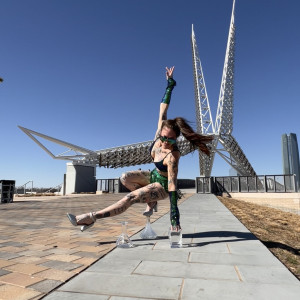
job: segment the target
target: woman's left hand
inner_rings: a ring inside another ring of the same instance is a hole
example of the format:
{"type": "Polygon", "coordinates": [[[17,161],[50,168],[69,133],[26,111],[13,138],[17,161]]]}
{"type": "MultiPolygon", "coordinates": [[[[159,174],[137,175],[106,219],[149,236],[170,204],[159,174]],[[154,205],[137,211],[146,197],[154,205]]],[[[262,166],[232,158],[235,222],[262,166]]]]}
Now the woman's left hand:
{"type": "Polygon", "coordinates": [[[175,67],[174,66],[170,68],[166,67],[166,78],[168,81],[169,78],[173,78],[173,72],[175,67]]]}
{"type": "Polygon", "coordinates": [[[172,231],[180,232],[179,231],[181,230],[181,226],[179,225],[175,226],[172,226],[172,231]]]}

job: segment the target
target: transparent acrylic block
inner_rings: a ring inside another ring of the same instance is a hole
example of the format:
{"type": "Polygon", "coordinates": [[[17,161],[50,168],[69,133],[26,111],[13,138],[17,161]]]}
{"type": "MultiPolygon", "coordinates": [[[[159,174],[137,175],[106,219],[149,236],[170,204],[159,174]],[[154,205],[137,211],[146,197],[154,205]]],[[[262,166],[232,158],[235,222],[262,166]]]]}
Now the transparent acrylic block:
{"type": "Polygon", "coordinates": [[[118,238],[116,242],[116,246],[119,248],[130,248],[134,247],[134,246],[127,233],[127,226],[128,222],[121,222],[122,226],[122,233],[118,238]]]}
{"type": "Polygon", "coordinates": [[[173,248],[181,248],[182,246],[182,232],[181,228],[179,231],[173,231],[171,226],[169,229],[169,237],[170,247],[173,248]]]}
{"type": "Polygon", "coordinates": [[[146,216],[146,221],[147,219],[146,224],[144,230],[140,233],[140,237],[143,239],[154,239],[158,236],[157,235],[154,231],[151,226],[150,220],[150,216],[146,216]]]}

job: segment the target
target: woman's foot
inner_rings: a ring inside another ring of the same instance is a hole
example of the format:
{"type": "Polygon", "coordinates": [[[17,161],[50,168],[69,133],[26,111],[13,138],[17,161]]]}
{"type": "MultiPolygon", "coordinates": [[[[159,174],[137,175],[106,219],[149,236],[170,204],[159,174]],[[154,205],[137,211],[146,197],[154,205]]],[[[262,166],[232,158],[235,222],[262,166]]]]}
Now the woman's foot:
{"type": "Polygon", "coordinates": [[[75,226],[82,225],[81,227],[81,231],[84,231],[89,228],[93,226],[96,221],[95,213],[89,212],[91,213],[86,214],[78,215],[80,216],[75,216],[71,214],[67,213],[67,215],[71,223],[75,226]]]}
{"type": "Polygon", "coordinates": [[[157,212],[157,201],[152,203],[147,204],[147,208],[146,209],[143,213],[144,216],[149,217],[153,214],[153,211],[157,212]]]}
{"type": "Polygon", "coordinates": [[[147,217],[150,217],[153,213],[153,209],[152,208],[148,210],[147,211],[148,207],[147,207],[146,211],[143,212],[143,215],[147,217]]]}

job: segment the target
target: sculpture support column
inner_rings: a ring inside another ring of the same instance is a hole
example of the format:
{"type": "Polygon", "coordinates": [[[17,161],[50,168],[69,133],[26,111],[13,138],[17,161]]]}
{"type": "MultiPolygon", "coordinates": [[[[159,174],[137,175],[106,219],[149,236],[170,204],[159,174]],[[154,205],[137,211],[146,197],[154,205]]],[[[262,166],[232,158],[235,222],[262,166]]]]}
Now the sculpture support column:
{"type": "Polygon", "coordinates": [[[94,166],[86,165],[78,163],[73,162],[71,163],[67,163],[66,181],[66,185],[65,190],[66,190],[66,194],[79,193],[96,192],[96,167],[94,166]]]}

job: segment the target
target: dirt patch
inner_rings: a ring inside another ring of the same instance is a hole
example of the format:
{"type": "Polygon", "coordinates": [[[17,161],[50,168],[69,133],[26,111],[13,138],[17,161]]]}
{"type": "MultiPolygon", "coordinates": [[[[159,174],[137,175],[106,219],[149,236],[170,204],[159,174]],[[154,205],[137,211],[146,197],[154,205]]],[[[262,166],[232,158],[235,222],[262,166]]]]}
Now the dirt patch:
{"type": "Polygon", "coordinates": [[[240,200],[230,198],[218,197],[218,198],[244,225],[276,256],[300,281],[300,216],[296,214],[291,213],[272,208],[250,203],[240,200]]]}

